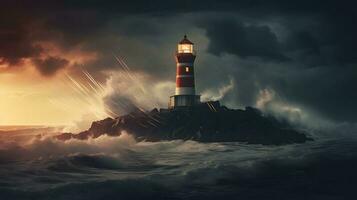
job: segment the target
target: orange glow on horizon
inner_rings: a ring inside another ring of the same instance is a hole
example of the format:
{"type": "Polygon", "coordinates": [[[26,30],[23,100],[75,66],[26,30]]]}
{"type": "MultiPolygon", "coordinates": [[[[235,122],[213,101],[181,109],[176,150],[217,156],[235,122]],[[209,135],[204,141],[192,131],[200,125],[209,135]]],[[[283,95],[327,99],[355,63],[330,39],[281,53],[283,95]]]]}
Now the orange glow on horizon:
{"type": "Polygon", "coordinates": [[[71,84],[65,73],[61,73],[51,78],[41,76],[32,66],[28,65],[25,67],[21,67],[22,71],[0,73],[0,125],[71,125],[73,122],[82,120],[84,116],[90,116],[93,120],[97,118],[106,117],[101,100],[98,93],[89,93],[85,98],[77,93],[71,86],[71,84]]]}
{"type": "MultiPolygon", "coordinates": [[[[90,94],[85,97],[81,96],[71,87],[71,83],[67,76],[68,73],[74,73],[78,76],[84,76],[78,66],[84,66],[88,63],[95,61],[98,57],[96,52],[81,51],[81,44],[70,50],[61,49],[60,46],[53,42],[38,42],[34,45],[40,46],[43,50],[39,58],[43,59],[50,56],[66,59],[69,63],[66,67],[62,68],[53,75],[47,76],[43,76],[36,68],[31,59],[27,58],[22,59],[17,63],[11,66],[5,62],[3,58],[0,58],[0,125],[66,125],[74,123],[72,122],[82,120],[83,116],[89,115],[93,118],[98,117],[104,117],[103,105],[97,102],[90,104],[87,103],[99,98],[97,93],[90,94]]],[[[81,77],[73,77],[74,80],[81,77]]]]}

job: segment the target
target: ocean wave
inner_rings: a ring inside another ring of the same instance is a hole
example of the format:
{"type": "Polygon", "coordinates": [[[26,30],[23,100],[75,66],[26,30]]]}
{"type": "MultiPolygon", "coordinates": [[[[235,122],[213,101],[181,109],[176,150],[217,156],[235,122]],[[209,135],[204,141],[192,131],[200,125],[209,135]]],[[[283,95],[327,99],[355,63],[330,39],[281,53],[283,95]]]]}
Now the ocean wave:
{"type": "Polygon", "coordinates": [[[0,145],[0,199],[118,199],[246,199],[348,199],[355,194],[353,187],[357,181],[357,174],[354,170],[357,166],[357,152],[355,148],[357,141],[352,139],[331,139],[327,138],[303,144],[279,146],[250,145],[242,143],[203,143],[179,140],[156,142],[138,142],[128,134],[124,133],[120,136],[114,137],[104,135],[94,139],[61,141],[48,136],[36,136],[21,142],[11,141],[3,141],[0,145]]]}

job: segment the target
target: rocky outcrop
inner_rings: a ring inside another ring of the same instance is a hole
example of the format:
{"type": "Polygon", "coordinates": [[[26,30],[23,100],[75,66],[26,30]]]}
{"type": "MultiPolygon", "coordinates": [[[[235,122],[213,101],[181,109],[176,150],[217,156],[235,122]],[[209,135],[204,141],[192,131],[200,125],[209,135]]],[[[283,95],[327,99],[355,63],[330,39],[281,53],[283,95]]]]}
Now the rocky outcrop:
{"type": "Polygon", "coordinates": [[[99,121],[93,122],[91,127],[87,130],[77,134],[66,133],[56,136],[59,139],[64,140],[72,138],[80,139],[95,138],[105,134],[112,136],[119,136],[123,130],[131,134],[138,140],[154,141],[179,139],[188,140],[194,140],[202,142],[231,142],[236,141],[254,144],[272,144],[277,145],[295,143],[302,143],[310,139],[304,134],[293,129],[289,124],[281,122],[270,116],[265,116],[257,109],[250,107],[246,107],[245,110],[237,109],[230,109],[220,105],[218,101],[203,103],[189,109],[177,109],[173,110],[159,109],[161,110],[154,109],[150,112],[136,111],[126,115],[121,116],[115,119],[109,118],[99,121]]]}

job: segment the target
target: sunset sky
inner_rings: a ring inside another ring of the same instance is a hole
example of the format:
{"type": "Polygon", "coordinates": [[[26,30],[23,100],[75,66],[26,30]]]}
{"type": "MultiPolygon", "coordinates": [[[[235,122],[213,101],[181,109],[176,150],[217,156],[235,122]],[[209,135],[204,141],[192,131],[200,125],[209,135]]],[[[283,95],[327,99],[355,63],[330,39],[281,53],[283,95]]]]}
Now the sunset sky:
{"type": "Polygon", "coordinates": [[[241,108],[247,105],[257,106],[268,111],[289,116],[293,114],[306,115],[337,122],[357,122],[357,116],[357,56],[356,52],[357,40],[356,16],[355,7],[335,1],[286,1],[280,0],[268,1],[250,0],[222,1],[202,0],[190,1],[186,0],[174,1],[157,0],[148,2],[143,0],[122,1],[64,1],[57,3],[43,0],[33,1],[20,1],[6,0],[0,3],[0,125],[63,125],[123,114],[134,105],[147,109],[167,106],[168,96],[174,94],[175,68],[174,53],[178,42],[185,33],[194,44],[198,54],[195,66],[197,91],[206,100],[219,100],[228,107],[241,108]]]}

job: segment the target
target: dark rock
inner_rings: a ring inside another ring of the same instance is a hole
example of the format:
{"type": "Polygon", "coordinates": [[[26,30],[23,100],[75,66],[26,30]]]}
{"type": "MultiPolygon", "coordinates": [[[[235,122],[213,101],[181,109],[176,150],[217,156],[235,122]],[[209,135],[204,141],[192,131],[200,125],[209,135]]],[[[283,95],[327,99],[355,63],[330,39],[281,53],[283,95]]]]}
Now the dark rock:
{"type": "Polygon", "coordinates": [[[280,122],[271,116],[264,116],[260,110],[252,107],[246,107],[245,110],[237,109],[230,109],[224,106],[221,106],[219,101],[202,103],[194,107],[170,110],[162,109],[159,110],[155,109],[149,112],[145,112],[138,110],[126,115],[121,116],[115,119],[108,118],[97,122],[93,122],[89,130],[76,134],[65,133],[56,137],[59,139],[65,140],[70,138],[83,139],[90,137],[96,138],[104,134],[115,136],[120,135],[122,131],[126,131],[131,134],[138,140],[154,141],[179,139],[188,140],[194,140],[202,142],[232,142],[236,141],[254,144],[278,145],[294,143],[302,143],[312,139],[308,138],[305,134],[299,132],[293,129],[289,124],[280,122]]]}

